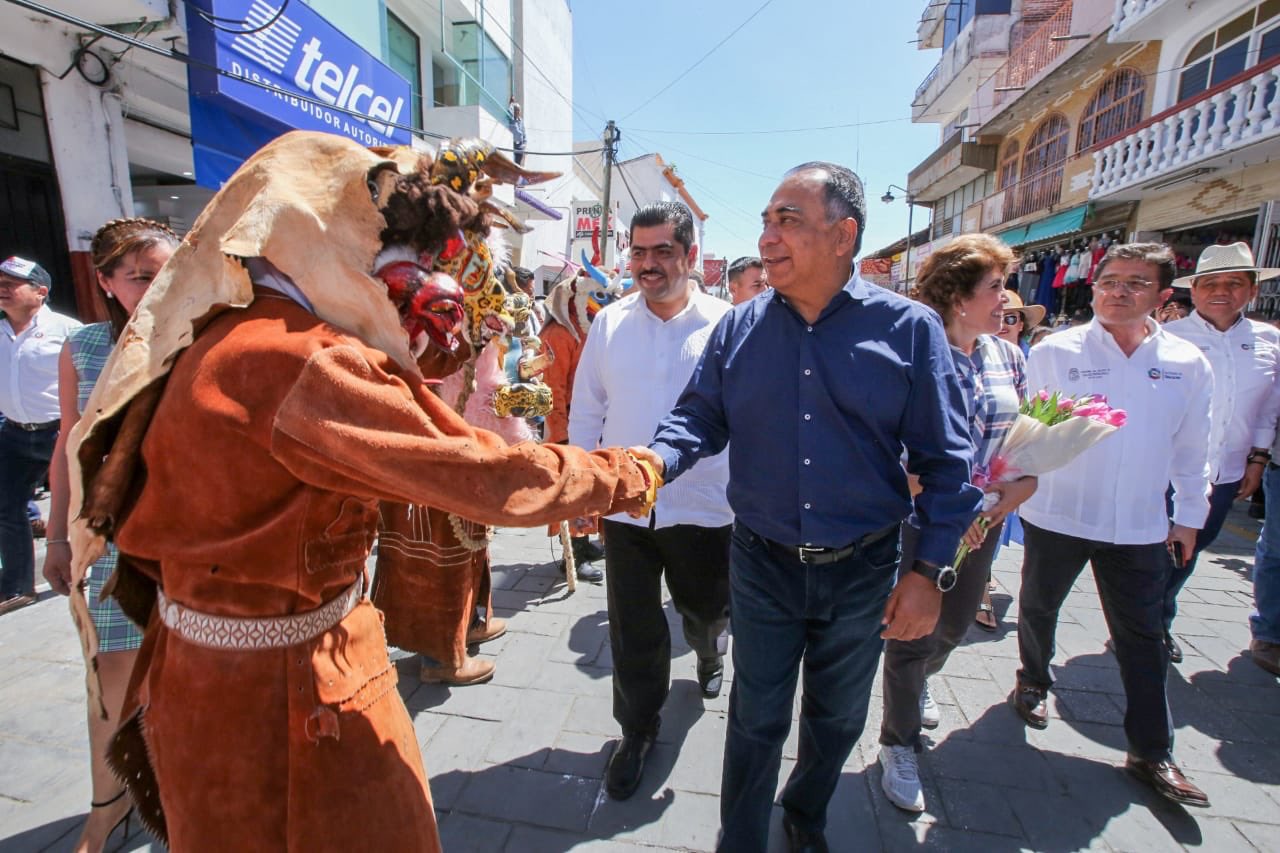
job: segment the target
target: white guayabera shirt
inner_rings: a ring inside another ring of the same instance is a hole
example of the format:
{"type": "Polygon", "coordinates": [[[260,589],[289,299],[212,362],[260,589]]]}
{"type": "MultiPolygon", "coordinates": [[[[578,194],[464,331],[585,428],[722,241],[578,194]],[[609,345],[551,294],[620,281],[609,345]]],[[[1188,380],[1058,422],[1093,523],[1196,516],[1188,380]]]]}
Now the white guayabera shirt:
{"type": "Polygon", "coordinates": [[[1050,336],[1031,350],[1027,366],[1028,387],[1032,393],[1042,388],[1072,396],[1103,393],[1111,406],[1127,411],[1128,423],[1062,468],[1041,477],[1036,494],[1019,508],[1023,520],[1054,532],[1100,542],[1137,545],[1165,542],[1169,530],[1164,496],[1170,483],[1174,489],[1174,522],[1190,528],[1200,529],[1208,513],[1208,446],[1214,378],[1208,362],[1196,346],[1170,334],[1148,318],[1148,336],[1129,358],[1097,320],[1050,336]]]}

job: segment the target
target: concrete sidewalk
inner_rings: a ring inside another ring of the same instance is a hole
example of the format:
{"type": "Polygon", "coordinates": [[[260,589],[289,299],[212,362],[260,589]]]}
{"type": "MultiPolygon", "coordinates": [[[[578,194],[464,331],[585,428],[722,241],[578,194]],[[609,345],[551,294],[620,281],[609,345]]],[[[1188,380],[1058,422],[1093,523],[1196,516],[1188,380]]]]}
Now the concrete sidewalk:
{"type": "MultiPolygon", "coordinates": [[[[1180,764],[1213,799],[1213,808],[1191,812],[1166,803],[1123,773],[1122,688],[1091,577],[1084,575],[1062,612],[1052,724],[1042,733],[1024,728],[1005,703],[1017,668],[1016,605],[1021,548],[1006,548],[995,566],[1002,630],[990,635],[975,628],[932,686],[943,717],[920,764],[930,810],[914,818],[891,807],[882,796],[876,757],[880,698],[878,679],[865,735],[847,765],[830,812],[828,838],[834,851],[963,850],[1280,851],[1280,687],[1247,658],[1252,542],[1258,526],[1240,506],[1214,551],[1204,555],[1183,596],[1176,630],[1187,658],[1172,674],[1170,694],[1180,764]]],[[[611,713],[611,664],[604,588],[583,584],[569,597],[554,565],[552,546],[541,531],[503,530],[493,542],[495,608],[510,621],[510,633],[482,648],[497,661],[496,678],[488,685],[455,689],[418,683],[416,659],[400,661],[400,689],[416,725],[447,851],[565,851],[712,850],[718,828],[719,786],[731,667],[721,699],[703,702],[696,683],[694,657],[673,628],[673,684],[659,739],[636,797],[613,803],[601,790],[604,767],[619,734],[611,713]]],[[[0,619],[0,853],[72,849],[89,803],[82,665],[65,602],[47,592],[38,604],[0,619]]],[[[795,761],[794,727],[783,758],[783,779],[795,761]]],[[[147,837],[136,831],[124,849],[150,849],[147,837]]],[[[785,849],[775,820],[774,849],[785,849]]]]}

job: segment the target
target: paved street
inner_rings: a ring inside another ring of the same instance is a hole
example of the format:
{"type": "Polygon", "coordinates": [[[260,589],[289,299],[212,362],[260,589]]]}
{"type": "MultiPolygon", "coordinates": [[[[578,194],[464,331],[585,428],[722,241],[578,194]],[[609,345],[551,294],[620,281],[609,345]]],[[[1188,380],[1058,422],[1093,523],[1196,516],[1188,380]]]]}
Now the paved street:
{"type": "MultiPolygon", "coordinates": [[[[1177,757],[1186,771],[1214,799],[1212,809],[1190,812],[1163,802],[1123,774],[1122,690],[1091,579],[1085,576],[1067,604],[1061,626],[1053,720],[1043,733],[1024,729],[1004,702],[1016,672],[1016,599],[1021,549],[1006,549],[996,564],[1002,631],[991,636],[975,628],[932,687],[944,715],[921,766],[930,810],[914,820],[886,803],[874,761],[879,718],[878,682],[865,738],[851,757],[831,810],[828,838],[834,851],[963,850],[1280,851],[1280,687],[1241,653],[1248,643],[1252,522],[1238,508],[1216,550],[1204,556],[1184,595],[1176,630],[1188,657],[1171,679],[1170,700],[1178,734],[1177,757]]],[[[418,684],[415,661],[402,660],[400,689],[418,729],[447,851],[567,851],[712,850],[717,833],[719,780],[728,695],[703,703],[694,676],[694,657],[674,630],[673,688],[642,788],[631,802],[613,803],[602,793],[602,774],[618,733],[610,713],[610,658],[603,587],[584,585],[567,597],[542,531],[500,531],[493,548],[495,607],[510,620],[510,633],[482,649],[497,660],[497,675],[490,685],[452,689],[418,684]]],[[[0,853],[72,849],[89,802],[81,661],[64,601],[45,592],[39,604],[0,619],[0,853]]],[[[785,775],[795,760],[794,728],[782,762],[785,775]]],[[[125,849],[149,849],[147,837],[136,831],[125,849]]]]}

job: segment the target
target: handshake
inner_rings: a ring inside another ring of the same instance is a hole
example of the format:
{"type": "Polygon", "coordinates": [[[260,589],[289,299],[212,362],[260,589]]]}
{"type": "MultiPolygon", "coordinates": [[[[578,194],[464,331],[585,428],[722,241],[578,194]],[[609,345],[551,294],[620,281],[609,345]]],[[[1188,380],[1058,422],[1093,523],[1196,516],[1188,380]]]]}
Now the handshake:
{"type": "MultiPolygon", "coordinates": [[[[645,479],[646,489],[641,505],[627,511],[632,518],[644,518],[651,512],[656,501],[657,490],[664,484],[663,474],[665,469],[665,463],[657,453],[645,446],[635,446],[627,449],[627,456],[640,470],[645,479]]],[[[597,519],[593,517],[580,517],[569,521],[570,534],[575,537],[594,533],[597,529],[597,519]]]]}

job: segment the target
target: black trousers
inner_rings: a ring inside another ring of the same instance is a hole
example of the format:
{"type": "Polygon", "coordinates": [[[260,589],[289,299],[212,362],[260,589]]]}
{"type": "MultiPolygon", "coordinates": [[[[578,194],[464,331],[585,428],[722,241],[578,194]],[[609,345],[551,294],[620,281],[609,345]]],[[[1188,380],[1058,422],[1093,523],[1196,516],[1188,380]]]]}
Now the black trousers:
{"type": "Polygon", "coordinates": [[[1167,702],[1168,653],[1164,643],[1164,596],[1171,566],[1164,542],[1142,545],[1118,545],[1079,538],[1043,529],[1023,519],[1025,547],[1019,607],[1020,682],[1046,689],[1053,683],[1049,665],[1055,651],[1055,637],[1059,611],[1087,562],[1092,567],[1105,618],[1112,639],[1126,696],[1124,726],[1131,754],[1148,761],[1161,761],[1171,759],[1174,732],[1167,702]]]}
{"type": "MultiPolygon", "coordinates": [[[[883,660],[883,713],[880,742],[887,745],[912,746],[920,751],[921,717],[919,703],[926,679],[940,671],[953,651],[962,641],[973,623],[987,585],[990,572],[1003,527],[1003,521],[989,528],[982,546],[968,555],[957,569],[958,575],[956,586],[943,595],[939,619],[932,633],[913,641],[887,640],[883,660]]],[[[902,526],[902,568],[908,570],[913,561],[920,532],[905,521],[902,526]]]]}
{"type": "Polygon", "coordinates": [[[614,672],[613,679],[614,716],[625,734],[657,734],[660,710],[670,689],[671,637],[663,606],[661,582],[664,572],[674,606],[682,618],[684,637],[700,659],[712,659],[724,653],[721,637],[728,625],[729,586],[728,569],[731,526],[712,528],[690,525],[678,525],[653,530],[621,522],[603,521],[609,627],[614,672]]]}

